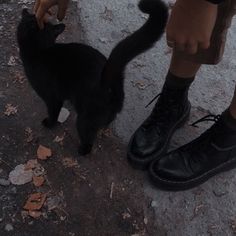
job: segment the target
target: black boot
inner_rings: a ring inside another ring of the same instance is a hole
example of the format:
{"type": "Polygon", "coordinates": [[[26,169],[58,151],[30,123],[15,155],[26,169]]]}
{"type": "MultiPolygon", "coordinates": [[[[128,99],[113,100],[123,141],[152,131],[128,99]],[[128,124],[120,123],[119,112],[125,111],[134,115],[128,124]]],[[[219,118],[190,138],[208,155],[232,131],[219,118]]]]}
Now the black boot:
{"type": "MultiPolygon", "coordinates": [[[[156,185],[158,187],[165,190],[176,191],[190,189],[206,181],[211,177],[221,172],[229,170],[236,167],[236,128],[232,129],[225,121],[222,116],[215,116],[213,120],[217,122],[199,137],[190,143],[180,148],[165,155],[160,160],[157,155],[157,159],[153,161],[150,167],[150,176],[152,180],[156,185]]],[[[200,120],[202,121],[207,120],[211,120],[211,115],[200,120]]]]}
{"type": "Polygon", "coordinates": [[[183,125],[186,121],[189,116],[190,110],[191,105],[188,99],[188,91],[190,83],[182,89],[176,88],[171,88],[165,84],[157,102],[151,114],[145,121],[136,131],[132,137],[129,144],[127,157],[130,162],[133,166],[138,168],[143,169],[147,168],[151,161],[155,158],[159,158],[167,151],[170,140],[176,129],[183,125]]]}

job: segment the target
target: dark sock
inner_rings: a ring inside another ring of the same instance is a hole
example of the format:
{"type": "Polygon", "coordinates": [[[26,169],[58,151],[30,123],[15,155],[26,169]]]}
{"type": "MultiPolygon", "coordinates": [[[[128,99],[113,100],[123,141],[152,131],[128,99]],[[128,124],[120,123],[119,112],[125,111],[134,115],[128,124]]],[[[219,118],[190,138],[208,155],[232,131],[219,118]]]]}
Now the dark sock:
{"type": "Polygon", "coordinates": [[[229,109],[228,109],[222,114],[224,122],[230,129],[231,129],[236,131],[236,120],[231,114],[229,109]]]}
{"type": "Polygon", "coordinates": [[[194,80],[195,77],[187,78],[182,78],[174,75],[169,71],[166,77],[165,86],[167,86],[167,88],[176,89],[182,89],[180,90],[187,88],[189,88],[191,84],[194,80]]]}

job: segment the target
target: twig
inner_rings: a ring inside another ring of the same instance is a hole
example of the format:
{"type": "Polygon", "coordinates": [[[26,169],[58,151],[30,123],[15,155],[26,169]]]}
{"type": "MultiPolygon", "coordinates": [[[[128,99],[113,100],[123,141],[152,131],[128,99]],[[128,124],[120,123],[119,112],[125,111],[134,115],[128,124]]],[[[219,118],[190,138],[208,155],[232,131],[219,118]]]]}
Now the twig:
{"type": "Polygon", "coordinates": [[[113,197],[114,183],[113,181],[111,184],[110,197],[111,200],[113,197]]]}

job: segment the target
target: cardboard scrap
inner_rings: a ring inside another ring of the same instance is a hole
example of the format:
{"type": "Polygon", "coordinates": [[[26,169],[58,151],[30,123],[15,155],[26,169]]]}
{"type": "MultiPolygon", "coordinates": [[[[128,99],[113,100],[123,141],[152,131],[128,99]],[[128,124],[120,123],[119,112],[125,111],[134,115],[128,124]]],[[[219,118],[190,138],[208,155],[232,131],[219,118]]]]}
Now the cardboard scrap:
{"type": "Polygon", "coordinates": [[[9,173],[9,179],[12,184],[17,185],[22,185],[28,183],[32,181],[33,174],[32,170],[27,170],[25,169],[25,165],[21,164],[17,166],[16,166],[14,170],[9,173]]]}

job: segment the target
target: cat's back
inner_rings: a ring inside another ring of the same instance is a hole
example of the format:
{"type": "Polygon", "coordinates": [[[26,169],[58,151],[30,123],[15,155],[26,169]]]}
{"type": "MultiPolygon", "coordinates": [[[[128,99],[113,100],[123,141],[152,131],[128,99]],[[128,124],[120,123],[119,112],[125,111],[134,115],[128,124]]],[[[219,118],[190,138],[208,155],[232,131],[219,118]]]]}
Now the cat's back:
{"type": "Polygon", "coordinates": [[[102,70],[107,60],[105,56],[97,50],[92,47],[88,45],[76,43],[62,44],[56,43],[52,48],[48,50],[49,58],[54,56],[54,61],[56,61],[64,67],[69,67],[67,68],[75,69],[77,68],[85,72],[85,71],[90,74],[93,70],[102,70]]]}

